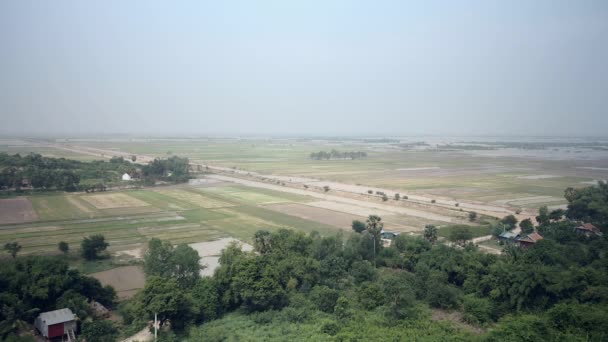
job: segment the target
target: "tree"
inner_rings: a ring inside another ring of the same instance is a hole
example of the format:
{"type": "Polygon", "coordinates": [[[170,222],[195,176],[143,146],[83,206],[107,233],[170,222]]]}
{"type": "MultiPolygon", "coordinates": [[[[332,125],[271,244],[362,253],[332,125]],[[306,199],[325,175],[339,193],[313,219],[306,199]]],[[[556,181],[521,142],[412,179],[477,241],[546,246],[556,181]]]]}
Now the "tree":
{"type": "Polygon", "coordinates": [[[388,199],[388,196],[385,194],[382,195],[382,199],[384,202],[388,201],[389,197],[388,199]]]}
{"type": "Polygon", "coordinates": [[[398,201],[401,199],[399,198],[401,198],[399,193],[395,193],[394,195],[394,199],[398,201]]]}
{"type": "Polygon", "coordinates": [[[519,225],[521,229],[522,233],[527,234],[532,233],[534,230],[534,226],[531,220],[532,219],[527,218],[527,219],[522,220],[519,225]]]}
{"type": "Polygon", "coordinates": [[[191,290],[191,294],[193,299],[194,305],[198,312],[197,321],[202,322],[206,322],[217,318],[220,306],[218,291],[214,278],[205,277],[199,279],[191,290]]]}
{"type": "Polygon", "coordinates": [[[151,239],[148,245],[148,248],[144,256],[144,272],[149,276],[157,276],[169,278],[175,278],[181,288],[188,288],[194,285],[200,277],[200,271],[201,267],[199,263],[200,257],[196,251],[186,244],[181,244],[175,247],[168,241],[161,241],[158,239],[151,239]]]}
{"type": "Polygon", "coordinates": [[[518,221],[516,217],[515,216],[511,214],[504,217],[500,222],[506,225],[509,230],[515,228],[518,221]]]}
{"type": "Polygon", "coordinates": [[[474,222],[477,218],[477,213],[473,211],[471,211],[470,213],[469,211],[468,217],[470,222],[474,222]]]}
{"type": "Polygon", "coordinates": [[[64,241],[60,241],[58,244],[58,248],[62,253],[67,254],[69,251],[69,245],[68,243],[64,241]]]}
{"type": "Polygon", "coordinates": [[[178,285],[177,281],[174,279],[155,276],[151,276],[146,281],[145,287],[134,297],[134,307],[135,315],[147,320],[153,319],[156,313],[161,326],[167,321],[170,320],[173,328],[183,328],[185,324],[191,321],[193,317],[193,303],[182,289],[178,285]]]}
{"type": "Polygon", "coordinates": [[[369,194],[373,194],[373,190],[368,190],[367,193],[369,194]]]}
{"type": "Polygon", "coordinates": [[[437,237],[438,231],[437,227],[433,225],[426,225],[424,231],[424,238],[428,241],[432,243],[430,244],[435,244],[436,240],[437,242],[437,237]]]}
{"type": "Polygon", "coordinates": [[[453,242],[461,246],[465,246],[464,245],[468,240],[472,239],[472,234],[467,226],[456,226],[452,228],[451,229],[448,239],[452,242],[453,242]]]}
{"type": "Polygon", "coordinates": [[[310,297],[312,301],[317,307],[321,311],[329,313],[334,311],[334,308],[339,297],[339,291],[335,290],[323,285],[316,285],[310,292],[310,297]]]}
{"type": "Polygon", "coordinates": [[[323,188],[324,192],[328,192],[330,189],[330,187],[326,185],[327,186],[323,186],[323,188]]]}
{"type": "Polygon", "coordinates": [[[99,253],[106,250],[109,245],[105,240],[105,236],[98,234],[97,235],[93,235],[84,238],[81,244],[81,252],[83,257],[88,260],[93,260],[99,258],[99,253]]]}
{"type": "Polygon", "coordinates": [[[131,161],[134,162],[136,162],[137,158],[137,156],[136,155],[132,155],[131,157],[131,161]]]}
{"type": "Polygon", "coordinates": [[[558,221],[562,219],[562,218],[565,214],[565,210],[561,209],[554,209],[556,210],[552,210],[549,214],[549,219],[553,221],[558,221]]]}
{"type": "Polygon", "coordinates": [[[432,198],[431,203],[435,204],[433,203],[436,203],[436,201],[437,200],[433,199],[432,198]]]}
{"type": "Polygon", "coordinates": [[[9,242],[4,245],[5,252],[6,251],[13,257],[11,258],[16,258],[17,255],[20,250],[21,250],[22,246],[17,242],[9,242]]]}
{"type": "Polygon", "coordinates": [[[541,226],[546,224],[549,223],[550,217],[549,219],[549,214],[548,207],[546,206],[542,206],[539,208],[539,212],[537,217],[536,215],[536,219],[539,225],[541,225],[541,226]]]}
{"type": "Polygon", "coordinates": [[[358,233],[361,233],[366,230],[366,223],[358,220],[353,220],[351,225],[352,229],[353,230],[358,233]]]}
{"type": "Polygon", "coordinates": [[[254,235],[254,248],[257,252],[261,254],[265,254],[271,251],[272,245],[272,235],[269,231],[265,230],[258,230],[254,235]]]}
{"type": "Polygon", "coordinates": [[[381,217],[377,215],[369,215],[369,216],[366,222],[366,231],[372,238],[374,243],[373,247],[374,255],[374,263],[376,258],[376,254],[382,246],[381,235],[383,228],[383,223],[381,217]]]}

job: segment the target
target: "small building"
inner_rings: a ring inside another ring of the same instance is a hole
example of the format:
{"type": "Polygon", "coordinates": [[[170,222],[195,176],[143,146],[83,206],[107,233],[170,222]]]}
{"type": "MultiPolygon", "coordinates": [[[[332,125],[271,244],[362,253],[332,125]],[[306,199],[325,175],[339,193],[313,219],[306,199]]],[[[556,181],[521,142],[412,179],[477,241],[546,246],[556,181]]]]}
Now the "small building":
{"type": "Polygon", "coordinates": [[[581,234],[585,235],[588,237],[592,235],[601,236],[603,235],[599,228],[590,223],[583,223],[582,225],[575,227],[575,232],[581,234]]]}
{"type": "Polygon", "coordinates": [[[110,316],[110,312],[105,306],[98,302],[93,300],[90,304],[91,307],[94,311],[96,316],[104,318],[106,318],[110,316]]]}
{"type": "Polygon", "coordinates": [[[401,234],[398,232],[394,232],[382,231],[380,234],[382,239],[388,240],[392,240],[401,234]]]}
{"type": "Polygon", "coordinates": [[[520,247],[524,247],[525,248],[533,246],[539,241],[543,239],[543,237],[539,234],[536,232],[534,232],[529,234],[521,236],[516,240],[519,244],[520,247]]]}
{"type": "Polygon", "coordinates": [[[130,181],[132,180],[131,176],[127,173],[124,173],[122,176],[122,180],[125,181],[130,181]]]}
{"type": "Polygon", "coordinates": [[[519,235],[515,233],[509,231],[505,231],[499,235],[498,238],[499,241],[505,243],[511,243],[515,242],[519,235]]]}
{"type": "Polygon", "coordinates": [[[76,317],[70,309],[66,308],[42,313],[35,319],[34,325],[44,338],[50,339],[59,337],[63,339],[63,336],[67,336],[67,341],[75,341],[75,332],[77,328],[76,317]]]}

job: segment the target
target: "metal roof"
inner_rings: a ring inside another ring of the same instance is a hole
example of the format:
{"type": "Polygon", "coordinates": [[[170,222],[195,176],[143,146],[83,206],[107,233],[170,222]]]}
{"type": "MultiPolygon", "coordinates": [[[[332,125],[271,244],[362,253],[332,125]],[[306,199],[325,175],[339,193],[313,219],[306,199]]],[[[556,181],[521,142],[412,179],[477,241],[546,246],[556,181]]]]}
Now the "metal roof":
{"type": "Polygon", "coordinates": [[[69,308],[61,309],[42,313],[38,316],[42,322],[47,325],[51,325],[70,321],[75,320],[75,316],[69,308]]]}

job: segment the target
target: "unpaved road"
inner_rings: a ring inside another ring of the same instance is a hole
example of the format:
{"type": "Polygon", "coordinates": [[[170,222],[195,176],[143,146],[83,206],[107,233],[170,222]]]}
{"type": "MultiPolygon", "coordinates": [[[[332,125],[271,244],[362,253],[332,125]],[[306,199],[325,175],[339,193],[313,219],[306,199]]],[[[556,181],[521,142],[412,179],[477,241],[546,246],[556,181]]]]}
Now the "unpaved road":
{"type": "Polygon", "coordinates": [[[343,197],[316,192],[302,189],[298,189],[270,184],[262,182],[248,180],[239,178],[220,175],[209,175],[206,177],[210,178],[257,188],[261,188],[266,189],[313,197],[318,198],[325,201],[329,201],[347,204],[369,209],[382,211],[391,213],[408,215],[437,221],[452,222],[453,218],[448,216],[438,214],[415,209],[399,207],[343,197]]]}

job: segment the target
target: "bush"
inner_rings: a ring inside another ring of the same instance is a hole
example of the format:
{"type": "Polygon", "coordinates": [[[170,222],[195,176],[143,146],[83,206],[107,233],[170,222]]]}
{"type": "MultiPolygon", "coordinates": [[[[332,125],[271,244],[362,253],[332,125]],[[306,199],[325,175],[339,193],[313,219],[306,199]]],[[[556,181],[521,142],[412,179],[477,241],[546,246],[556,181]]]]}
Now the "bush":
{"type": "Polygon", "coordinates": [[[330,313],[333,312],[334,308],[339,297],[339,292],[324,285],[316,286],[310,291],[309,297],[312,301],[317,307],[321,311],[330,313]]]}
{"type": "Polygon", "coordinates": [[[481,298],[471,294],[463,297],[463,308],[464,314],[463,319],[467,322],[473,324],[480,325],[488,323],[492,320],[492,314],[493,310],[492,303],[486,298],[481,298]]]}
{"type": "Polygon", "coordinates": [[[333,336],[339,333],[340,329],[340,327],[336,322],[332,321],[324,322],[321,326],[321,331],[326,334],[333,336]]]}
{"type": "Polygon", "coordinates": [[[388,201],[389,198],[388,197],[385,193],[382,198],[383,201],[388,201]]]}
{"type": "Polygon", "coordinates": [[[432,307],[444,309],[454,309],[458,307],[459,303],[459,291],[452,286],[444,284],[437,284],[434,286],[429,286],[427,293],[427,301],[432,307]]]}
{"type": "Polygon", "coordinates": [[[431,203],[436,203],[436,201],[437,200],[433,199],[432,198],[431,203]]]}
{"type": "Polygon", "coordinates": [[[360,304],[363,308],[367,310],[371,310],[383,304],[384,299],[383,290],[381,286],[375,283],[365,283],[360,286],[357,290],[357,299],[360,304]]]}

